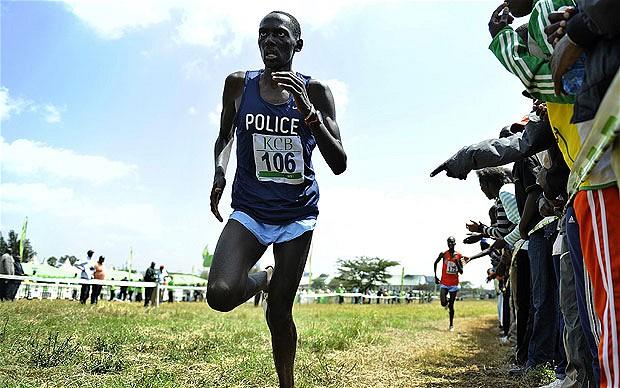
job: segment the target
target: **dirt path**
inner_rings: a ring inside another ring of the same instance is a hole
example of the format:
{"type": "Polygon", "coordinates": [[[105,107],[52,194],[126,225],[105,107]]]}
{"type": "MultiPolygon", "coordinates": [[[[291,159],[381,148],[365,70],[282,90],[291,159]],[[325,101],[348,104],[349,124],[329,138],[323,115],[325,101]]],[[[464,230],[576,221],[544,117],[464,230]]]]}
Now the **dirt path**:
{"type": "Polygon", "coordinates": [[[548,383],[552,376],[543,372],[527,378],[515,378],[507,375],[508,367],[509,348],[499,346],[497,335],[498,331],[495,316],[459,319],[455,332],[446,331],[445,322],[433,322],[415,333],[393,329],[386,333],[387,342],[371,346],[364,349],[352,349],[342,353],[332,361],[339,359],[356,359],[354,367],[342,366],[340,382],[333,382],[335,386],[358,387],[523,387],[535,387],[548,383]]]}

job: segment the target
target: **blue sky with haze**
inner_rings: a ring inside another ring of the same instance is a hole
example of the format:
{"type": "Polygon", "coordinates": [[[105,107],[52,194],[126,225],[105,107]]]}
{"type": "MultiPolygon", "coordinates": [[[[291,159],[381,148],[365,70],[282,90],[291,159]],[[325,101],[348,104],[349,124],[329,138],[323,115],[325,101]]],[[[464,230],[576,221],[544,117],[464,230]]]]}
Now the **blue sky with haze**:
{"type": "MultiPolygon", "coordinates": [[[[336,99],[337,115],[349,161],[347,173],[333,177],[318,151],[313,155],[321,189],[320,216],[313,247],[313,273],[334,272],[337,259],[361,255],[378,256],[401,261],[407,273],[431,274],[433,261],[451,234],[462,240],[467,219],[488,221],[487,210],[491,204],[480,191],[474,174],[466,181],[427,177],[432,169],[462,146],[494,136],[501,127],[528,112],[528,101],[521,96],[520,83],[501,67],[487,48],[490,40],[486,25],[496,2],[322,1],[311,2],[197,2],[136,1],[131,3],[88,1],[46,2],[1,2],[1,82],[2,168],[1,229],[4,235],[10,229],[19,229],[24,216],[29,216],[29,236],[40,257],[68,254],[80,256],[89,248],[106,257],[111,265],[122,266],[133,246],[135,266],[142,268],[152,259],[184,272],[201,265],[200,253],[207,243],[213,250],[222,227],[210,213],[208,200],[213,172],[213,146],[216,135],[223,79],[233,71],[262,67],[255,37],[261,16],[274,9],[288,10],[299,18],[305,46],[294,62],[295,70],[329,82],[336,99]]],[[[468,264],[464,279],[482,284],[488,260],[468,264]]],[[[220,210],[228,215],[234,163],[229,167],[229,182],[220,210]]],[[[464,253],[474,254],[476,247],[457,246],[464,253]]],[[[268,252],[262,263],[273,260],[268,252]]]]}

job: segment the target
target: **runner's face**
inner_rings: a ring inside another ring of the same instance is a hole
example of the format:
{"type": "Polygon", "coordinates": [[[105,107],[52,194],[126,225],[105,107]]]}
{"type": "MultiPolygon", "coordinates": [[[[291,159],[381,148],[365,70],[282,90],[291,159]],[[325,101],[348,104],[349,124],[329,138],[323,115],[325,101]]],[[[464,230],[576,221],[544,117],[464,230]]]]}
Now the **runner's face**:
{"type": "Polygon", "coordinates": [[[290,21],[287,16],[278,13],[274,13],[267,16],[262,20],[259,29],[259,33],[258,44],[265,67],[273,70],[290,69],[294,53],[300,50],[301,46],[300,41],[296,38],[290,26],[290,21]]]}

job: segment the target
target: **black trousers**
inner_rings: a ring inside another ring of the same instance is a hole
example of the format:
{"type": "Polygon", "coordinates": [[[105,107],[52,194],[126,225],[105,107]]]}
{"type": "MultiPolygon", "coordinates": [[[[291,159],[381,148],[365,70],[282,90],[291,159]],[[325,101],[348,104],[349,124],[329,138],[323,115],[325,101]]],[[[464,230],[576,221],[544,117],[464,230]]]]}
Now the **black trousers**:
{"type": "Polygon", "coordinates": [[[95,304],[97,303],[102,289],[102,285],[98,285],[94,284],[96,285],[92,285],[91,300],[91,304],[95,304]]]}
{"type": "Polygon", "coordinates": [[[511,287],[507,286],[502,294],[503,301],[502,308],[502,324],[504,336],[508,337],[511,323],[510,320],[510,288],[511,287]]]}
{"type": "Polygon", "coordinates": [[[517,276],[516,304],[517,311],[516,318],[517,332],[516,353],[517,363],[525,365],[528,358],[529,341],[530,341],[533,317],[531,315],[531,281],[529,257],[527,250],[521,250],[516,254],[517,266],[517,276]]]}
{"type": "Polygon", "coordinates": [[[80,292],[80,303],[85,304],[89,297],[90,291],[90,285],[88,284],[82,284],[80,292]]]}
{"type": "Polygon", "coordinates": [[[153,287],[146,287],[145,290],[144,305],[145,307],[149,305],[154,289],[153,287]]]}

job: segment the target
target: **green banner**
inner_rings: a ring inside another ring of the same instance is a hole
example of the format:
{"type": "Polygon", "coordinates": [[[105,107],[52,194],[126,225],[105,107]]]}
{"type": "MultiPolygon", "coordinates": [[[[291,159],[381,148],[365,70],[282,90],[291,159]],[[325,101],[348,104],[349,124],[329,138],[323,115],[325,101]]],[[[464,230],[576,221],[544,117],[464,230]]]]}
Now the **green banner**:
{"type": "Polygon", "coordinates": [[[203,267],[210,267],[212,262],[213,257],[214,256],[210,254],[207,244],[204,249],[202,254],[203,258],[203,267]]]}
{"type": "Polygon", "coordinates": [[[19,255],[21,262],[25,262],[23,255],[24,248],[26,237],[28,218],[26,217],[23,224],[21,233],[20,238],[19,255]]]}
{"type": "MultiPolygon", "coordinates": [[[[616,75],[599,107],[590,132],[587,136],[583,143],[569,176],[568,185],[569,200],[577,193],[581,184],[587,180],[588,176],[605,151],[613,145],[616,138],[620,132],[620,70],[616,75]]],[[[619,151],[616,147],[612,152],[613,165],[618,165],[619,151]]],[[[616,175],[617,177],[620,173],[616,168],[616,175]]]]}

